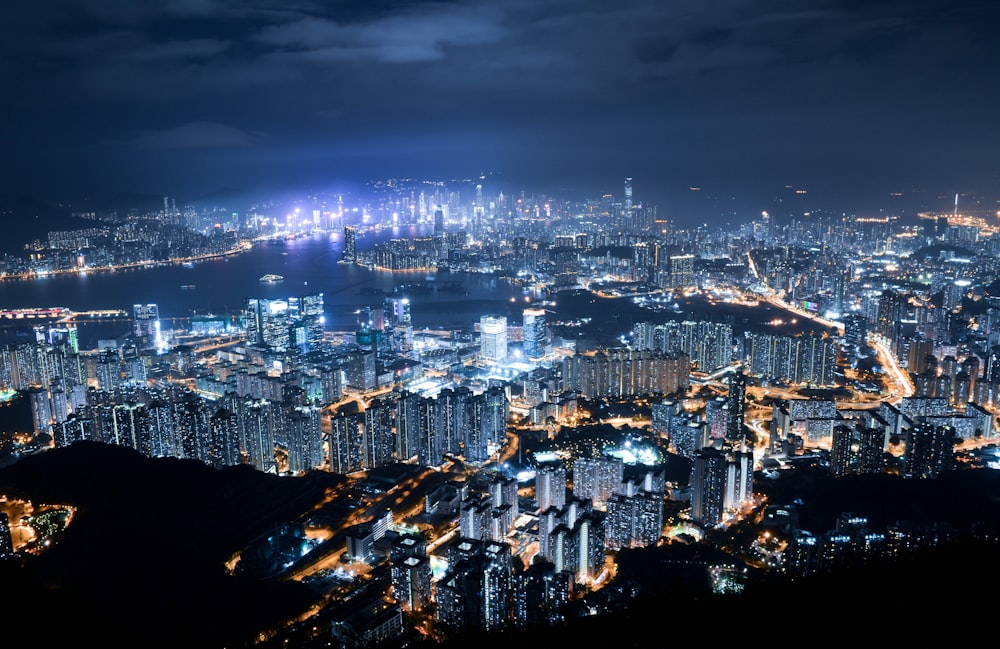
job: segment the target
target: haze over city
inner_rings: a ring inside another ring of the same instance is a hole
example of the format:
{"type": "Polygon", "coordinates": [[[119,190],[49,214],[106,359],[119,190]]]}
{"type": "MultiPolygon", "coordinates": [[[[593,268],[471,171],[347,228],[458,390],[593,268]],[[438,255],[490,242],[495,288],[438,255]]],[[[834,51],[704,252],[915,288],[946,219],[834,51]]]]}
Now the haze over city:
{"type": "Polygon", "coordinates": [[[529,191],[577,197],[619,192],[623,176],[634,177],[638,198],[681,223],[717,217],[719,201],[737,218],[755,216],[786,186],[809,191],[813,208],[860,213],[899,209],[900,204],[938,208],[938,197],[961,193],[986,194],[998,184],[998,50],[992,29],[999,11],[992,2],[745,2],[530,2],[521,0],[437,2],[298,2],[274,4],[217,0],[151,3],[58,0],[7,7],[0,40],[4,145],[0,158],[0,197],[72,204],[130,195],[175,196],[187,203],[207,197],[324,190],[384,177],[465,178],[487,171],[529,191]]]}

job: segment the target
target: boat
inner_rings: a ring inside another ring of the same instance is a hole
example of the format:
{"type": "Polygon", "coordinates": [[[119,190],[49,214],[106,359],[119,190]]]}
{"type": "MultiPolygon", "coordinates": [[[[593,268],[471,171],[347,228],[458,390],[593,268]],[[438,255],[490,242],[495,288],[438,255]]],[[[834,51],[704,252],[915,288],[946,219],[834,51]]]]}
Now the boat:
{"type": "Polygon", "coordinates": [[[181,285],[181,289],[184,290],[192,290],[196,288],[196,285],[192,284],[184,284],[186,285],[181,285]]]}
{"type": "Polygon", "coordinates": [[[282,281],[284,278],[283,276],[276,274],[266,274],[258,279],[261,282],[268,282],[266,283],[282,281]]]}

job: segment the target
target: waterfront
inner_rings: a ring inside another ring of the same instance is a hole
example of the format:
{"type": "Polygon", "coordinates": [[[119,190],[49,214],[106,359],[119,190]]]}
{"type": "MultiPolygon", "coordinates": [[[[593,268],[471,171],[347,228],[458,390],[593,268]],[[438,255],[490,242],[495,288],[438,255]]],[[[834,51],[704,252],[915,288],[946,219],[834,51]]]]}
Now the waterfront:
{"type": "MultiPolygon", "coordinates": [[[[50,276],[29,280],[7,280],[0,283],[0,307],[7,309],[57,306],[76,311],[119,308],[130,313],[133,304],[156,303],[167,328],[174,319],[180,324],[194,314],[238,315],[248,297],[285,298],[323,292],[328,330],[348,330],[357,326],[357,310],[370,306],[380,306],[385,297],[409,297],[415,327],[452,328],[471,326],[484,312],[518,313],[527,305],[521,289],[500,278],[484,274],[464,273],[381,271],[340,263],[343,239],[335,232],[256,244],[250,252],[186,264],[160,265],[156,267],[50,276]],[[260,278],[267,274],[281,275],[282,281],[260,282],[260,278]]],[[[416,237],[425,234],[416,227],[388,229],[378,237],[365,237],[364,246],[392,237],[416,237]]]]}

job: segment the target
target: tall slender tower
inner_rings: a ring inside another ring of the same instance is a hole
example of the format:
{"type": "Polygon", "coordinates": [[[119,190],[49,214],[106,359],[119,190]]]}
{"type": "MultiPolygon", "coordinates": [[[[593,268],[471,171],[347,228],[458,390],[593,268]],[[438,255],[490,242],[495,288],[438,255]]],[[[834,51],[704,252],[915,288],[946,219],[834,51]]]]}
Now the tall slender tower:
{"type": "Polygon", "coordinates": [[[632,201],[632,177],[626,177],[624,187],[624,208],[626,212],[631,210],[633,202],[632,201]]]}
{"type": "Polygon", "coordinates": [[[342,261],[346,263],[357,263],[356,238],[356,229],[352,226],[345,226],[344,231],[344,246],[342,254],[342,261]]]}

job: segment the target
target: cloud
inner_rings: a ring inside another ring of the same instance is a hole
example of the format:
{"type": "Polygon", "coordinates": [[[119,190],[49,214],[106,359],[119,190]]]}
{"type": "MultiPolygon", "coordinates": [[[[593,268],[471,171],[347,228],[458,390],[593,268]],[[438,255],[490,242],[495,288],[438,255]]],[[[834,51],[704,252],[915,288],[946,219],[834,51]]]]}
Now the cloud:
{"type": "Polygon", "coordinates": [[[252,134],[232,126],[214,122],[201,121],[186,123],[167,130],[153,131],[142,131],[135,138],[121,143],[131,147],[143,149],[166,150],[210,149],[247,147],[261,140],[263,136],[259,134],[252,134]]]}
{"type": "Polygon", "coordinates": [[[387,63],[405,63],[435,61],[446,58],[448,48],[455,46],[474,46],[498,42],[504,37],[505,30],[500,21],[501,14],[488,7],[434,7],[429,9],[415,10],[374,18],[366,22],[340,22],[324,18],[306,17],[296,21],[266,28],[259,33],[259,41],[265,44],[278,47],[302,60],[335,62],[342,61],[370,60],[387,63]]]}

